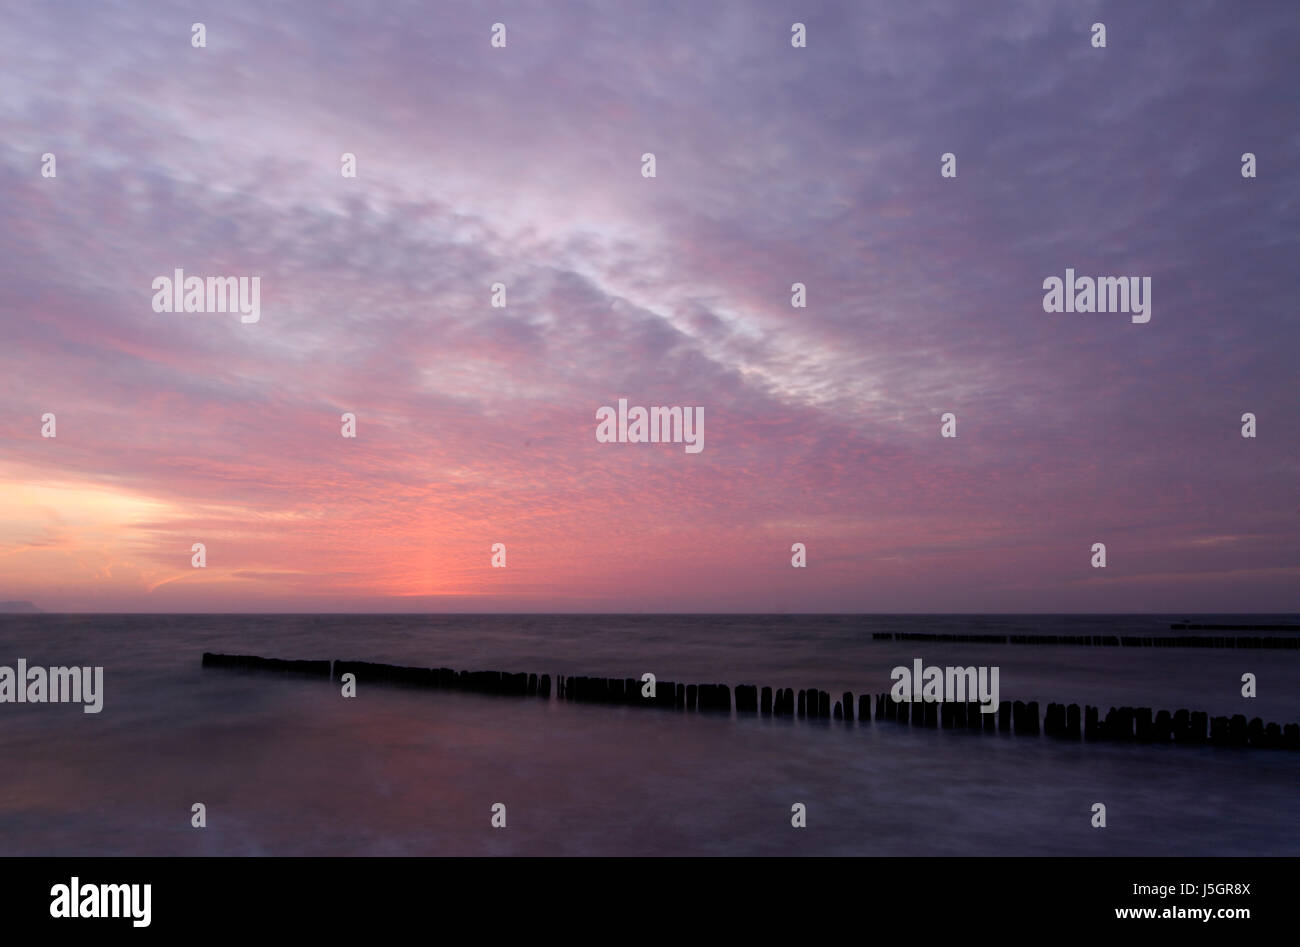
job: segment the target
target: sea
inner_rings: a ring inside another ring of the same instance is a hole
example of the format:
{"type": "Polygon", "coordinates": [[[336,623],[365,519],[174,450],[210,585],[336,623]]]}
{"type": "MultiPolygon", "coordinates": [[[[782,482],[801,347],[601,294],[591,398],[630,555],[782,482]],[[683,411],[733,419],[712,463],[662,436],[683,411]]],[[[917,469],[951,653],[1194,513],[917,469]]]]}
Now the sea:
{"type": "Polygon", "coordinates": [[[668,680],[880,693],[890,690],[892,668],[913,664],[999,666],[1001,699],[1190,710],[1300,722],[1300,650],[1096,647],[878,640],[876,633],[1167,636],[1172,622],[1300,625],[1297,615],[60,615],[0,615],[0,666],[104,666],[103,711],[88,715],[79,704],[0,704],[0,855],[661,856],[1119,855],[1224,856],[1300,855],[1300,752],[1203,746],[1072,743],[1050,738],[691,713],[396,688],[360,682],[353,698],[325,679],[201,668],[203,651],[286,658],[363,660],[428,667],[668,680]],[[1256,675],[1257,697],[1242,697],[1242,676],[1256,675]],[[1105,807],[1105,827],[1094,824],[1097,803],[1105,807]]]}

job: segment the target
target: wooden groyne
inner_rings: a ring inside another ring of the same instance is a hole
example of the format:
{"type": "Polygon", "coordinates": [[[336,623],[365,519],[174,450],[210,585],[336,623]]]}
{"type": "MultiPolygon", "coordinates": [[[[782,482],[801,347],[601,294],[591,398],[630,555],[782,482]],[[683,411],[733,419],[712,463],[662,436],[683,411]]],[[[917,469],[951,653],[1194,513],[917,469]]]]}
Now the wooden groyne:
{"type": "Polygon", "coordinates": [[[216,654],[205,652],[202,658],[202,667],[219,667],[238,670],[262,670],[302,674],[317,677],[331,678],[331,661],[289,660],[253,656],[216,654]]]}
{"type": "MultiPolygon", "coordinates": [[[[947,634],[943,633],[905,632],[897,633],[875,632],[872,640],[885,641],[934,641],[985,644],[1051,645],[1097,647],[1268,649],[1300,650],[1300,637],[1288,638],[1276,637],[1192,635],[1172,636],[1048,635],[947,634]]],[[[1196,628],[1215,628],[1220,626],[1182,626],[1196,628]]]]}
{"type": "MultiPolygon", "coordinates": [[[[985,714],[975,702],[897,702],[886,692],[872,695],[844,692],[837,698],[823,690],[762,687],[750,684],[689,684],[657,680],[650,697],[640,679],[555,676],[555,700],[577,703],[660,709],[670,711],[834,722],[869,727],[872,722],[1015,736],[1041,736],[1069,741],[1201,745],[1300,750],[1300,725],[1269,723],[1242,715],[1210,717],[1206,712],[1153,710],[1145,707],[1110,707],[1103,716],[1098,706],[1050,703],[1043,714],[1037,701],[1001,701],[996,710],[985,714]]],[[[304,661],[204,652],[202,667],[297,674],[337,681],[350,672],[358,684],[376,684],[522,698],[552,699],[552,676],[547,674],[419,668],[360,661],[304,661]]]]}

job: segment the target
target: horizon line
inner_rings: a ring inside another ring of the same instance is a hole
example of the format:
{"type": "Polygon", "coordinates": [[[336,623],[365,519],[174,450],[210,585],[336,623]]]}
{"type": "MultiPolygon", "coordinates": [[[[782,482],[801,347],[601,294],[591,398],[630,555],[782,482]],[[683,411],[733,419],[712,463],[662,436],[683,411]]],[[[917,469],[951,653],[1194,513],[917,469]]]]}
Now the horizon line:
{"type": "Polygon", "coordinates": [[[853,612],[847,611],[803,612],[761,612],[739,611],[702,612],[690,611],[622,611],[600,612],[540,611],[467,612],[390,611],[206,611],[202,612],[124,611],[49,611],[39,610],[23,612],[0,612],[0,617],[109,615],[138,616],[206,617],[217,616],[241,617],[250,616],[367,616],[380,617],[403,616],[452,617],[671,617],[896,617],[919,616],[1041,617],[1186,616],[1293,616],[1300,619],[1300,612],[1194,612],[1146,611],[1048,612],[1029,611],[1017,612],[944,611],[853,612]]]}

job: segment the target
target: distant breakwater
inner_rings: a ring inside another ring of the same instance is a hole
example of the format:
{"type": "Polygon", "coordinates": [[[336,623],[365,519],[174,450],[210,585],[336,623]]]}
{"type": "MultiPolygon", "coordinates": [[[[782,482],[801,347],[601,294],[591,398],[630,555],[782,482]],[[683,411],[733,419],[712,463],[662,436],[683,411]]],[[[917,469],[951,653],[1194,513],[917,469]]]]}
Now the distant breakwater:
{"type": "MultiPolygon", "coordinates": [[[[1300,750],[1300,725],[1269,723],[1242,715],[1210,717],[1205,712],[1152,710],[1144,707],[1111,707],[1103,716],[1098,707],[1049,703],[1041,716],[1039,701],[1001,701],[995,712],[982,713],[978,702],[895,702],[888,693],[873,695],[845,692],[837,699],[822,690],[762,687],[756,685],[696,684],[656,681],[652,696],[644,696],[641,680],[557,675],[554,679],[555,699],[574,703],[649,708],[672,711],[814,720],[869,727],[872,722],[1018,736],[1040,736],[1086,742],[1165,743],[1300,750]]],[[[379,684],[510,697],[551,700],[553,678],[548,674],[420,668],[361,661],[295,660],[203,652],[202,667],[246,671],[271,671],[340,682],[344,674],[353,674],[358,685],[379,684]]]]}
{"type": "Polygon", "coordinates": [[[1232,630],[1281,631],[1300,632],[1300,625],[1294,624],[1204,624],[1185,621],[1170,624],[1170,630],[1232,630]]]}
{"type": "MultiPolygon", "coordinates": [[[[1064,635],[1037,635],[954,634],[914,632],[873,632],[873,641],[938,641],[980,644],[1004,644],[1149,648],[1204,648],[1300,650],[1300,637],[1222,636],[1200,635],[1166,636],[1064,635]]],[[[1213,628],[1219,626],[1182,626],[1213,628]]]]}

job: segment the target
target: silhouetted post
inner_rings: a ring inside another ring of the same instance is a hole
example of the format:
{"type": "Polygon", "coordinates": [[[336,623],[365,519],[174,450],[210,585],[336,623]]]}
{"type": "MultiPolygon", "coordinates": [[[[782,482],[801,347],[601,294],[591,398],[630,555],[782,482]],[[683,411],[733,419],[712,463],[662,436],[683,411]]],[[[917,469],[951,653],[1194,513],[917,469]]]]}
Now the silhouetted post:
{"type": "Polygon", "coordinates": [[[1057,719],[1058,710],[1061,709],[1061,705],[1054,703],[1049,703],[1047,707],[1043,725],[1043,729],[1045,734],[1050,737],[1055,737],[1059,735],[1060,726],[1057,719]]]}
{"type": "Polygon", "coordinates": [[[998,716],[998,728],[999,732],[1010,733],[1012,729],[1012,720],[1014,713],[1014,709],[1012,703],[1008,701],[1001,701],[999,705],[998,716]]]}
{"type": "Polygon", "coordinates": [[[858,719],[861,724],[869,724],[871,720],[870,695],[866,694],[859,695],[858,714],[858,719]]]}
{"type": "Polygon", "coordinates": [[[1066,738],[1073,740],[1079,740],[1081,737],[1080,716],[1080,707],[1076,704],[1072,704],[1067,707],[1066,738]]]}
{"type": "Polygon", "coordinates": [[[1102,724],[1101,728],[1104,739],[1114,741],[1124,739],[1120,729],[1119,716],[1119,710],[1112,706],[1107,712],[1102,724]]]}
{"type": "Polygon", "coordinates": [[[1162,710],[1157,712],[1151,733],[1151,739],[1155,742],[1162,743],[1171,741],[1173,734],[1173,724],[1172,719],[1168,711],[1162,710]]]}
{"type": "Polygon", "coordinates": [[[1172,735],[1174,740],[1179,743],[1183,743],[1190,742],[1190,715],[1188,710],[1184,709],[1180,709],[1173,715],[1172,726],[1172,735]]]}
{"type": "Polygon", "coordinates": [[[842,699],[844,718],[847,723],[852,723],[854,719],[854,713],[853,709],[854,705],[853,696],[852,692],[844,692],[842,699]]]}
{"type": "Polygon", "coordinates": [[[1255,717],[1249,721],[1247,729],[1247,736],[1248,744],[1252,746],[1259,747],[1264,745],[1264,723],[1261,718],[1255,717]]]}
{"type": "Polygon", "coordinates": [[[803,689],[798,690],[798,699],[797,715],[801,720],[807,716],[807,692],[803,689]]]}
{"type": "Polygon", "coordinates": [[[1085,714],[1085,726],[1084,735],[1086,740],[1093,741],[1103,739],[1103,734],[1098,720],[1099,716],[1098,708],[1090,705],[1086,705],[1085,714]]]}
{"type": "Polygon", "coordinates": [[[1174,718],[1169,716],[1169,710],[1156,710],[1156,721],[1151,726],[1151,743],[1168,743],[1174,737],[1174,718]]]}
{"type": "Polygon", "coordinates": [[[1216,745],[1225,745],[1229,743],[1229,721],[1227,717],[1223,716],[1217,716],[1211,719],[1210,726],[1210,742],[1216,745]]]}
{"type": "Polygon", "coordinates": [[[1135,712],[1136,732],[1136,737],[1138,741],[1143,743],[1150,742],[1152,738],[1152,709],[1148,707],[1137,708],[1135,712]]]}
{"type": "Polygon", "coordinates": [[[1248,737],[1248,729],[1247,720],[1245,716],[1241,714],[1236,714],[1231,717],[1229,724],[1229,739],[1231,744],[1235,746],[1243,746],[1247,745],[1248,737]]]}
{"type": "Polygon", "coordinates": [[[760,708],[762,716],[767,717],[772,716],[772,687],[764,686],[761,692],[761,701],[760,708]]]}
{"type": "Polygon", "coordinates": [[[1188,742],[1195,744],[1204,744],[1207,740],[1207,722],[1208,716],[1206,712],[1193,712],[1190,716],[1190,723],[1187,732],[1188,742]]]}

